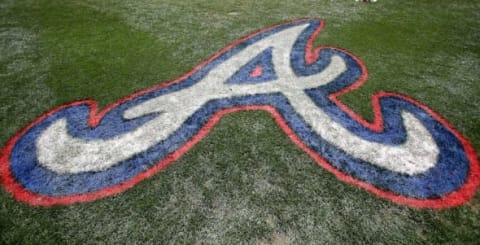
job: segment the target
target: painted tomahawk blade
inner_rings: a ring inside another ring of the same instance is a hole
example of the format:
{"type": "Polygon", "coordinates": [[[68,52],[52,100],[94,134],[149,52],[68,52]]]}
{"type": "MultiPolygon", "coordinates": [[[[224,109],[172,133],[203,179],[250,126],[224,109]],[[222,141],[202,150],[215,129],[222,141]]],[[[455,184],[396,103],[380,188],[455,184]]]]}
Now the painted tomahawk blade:
{"type": "Polygon", "coordinates": [[[204,137],[223,115],[241,110],[263,110],[269,112],[291,140],[321,166],[334,174],[341,180],[398,203],[418,207],[442,208],[462,204],[470,199],[479,184],[477,155],[469,142],[437,113],[415,100],[400,94],[384,92],[373,95],[372,102],[375,118],[373,122],[367,122],[336,98],[358,87],[367,80],[367,70],[362,61],[350,52],[334,47],[312,48],[313,42],[323,27],[323,21],[316,19],[302,19],[281,24],[256,32],[229,45],[175,81],[155,86],[122,99],[98,113],[95,101],[89,100],[73,102],[51,110],[35,120],[11,138],[2,150],[0,170],[3,185],[17,199],[30,204],[47,206],[89,201],[122,192],[174,162],[204,137]]]}

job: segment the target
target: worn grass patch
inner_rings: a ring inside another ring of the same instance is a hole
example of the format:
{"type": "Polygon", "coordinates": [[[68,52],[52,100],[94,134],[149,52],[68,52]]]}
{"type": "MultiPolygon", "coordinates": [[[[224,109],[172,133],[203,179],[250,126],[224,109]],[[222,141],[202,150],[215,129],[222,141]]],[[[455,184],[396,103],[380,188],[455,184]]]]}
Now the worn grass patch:
{"type": "MultiPolygon", "coordinates": [[[[226,1],[219,3],[208,1],[72,1],[41,1],[3,1],[0,6],[0,140],[4,143],[18,130],[43,112],[62,103],[85,98],[92,98],[105,105],[133,92],[179,76],[230,42],[257,29],[294,18],[309,17],[325,18],[328,24],[316,43],[338,46],[350,50],[364,60],[370,72],[370,79],[362,88],[342,97],[343,101],[367,118],[371,118],[370,95],[382,90],[404,93],[425,103],[453,123],[458,130],[469,138],[476,149],[480,150],[480,101],[477,97],[480,91],[479,3],[464,1],[420,1],[410,2],[380,1],[375,4],[364,4],[353,1],[226,1]]],[[[120,195],[84,204],[50,208],[31,207],[13,200],[3,189],[0,194],[0,241],[7,244],[58,243],[158,243],[162,241],[193,243],[309,243],[475,243],[480,237],[480,198],[477,194],[469,203],[460,207],[438,211],[413,209],[395,204],[339,181],[331,174],[319,167],[284,135],[269,114],[262,112],[243,112],[225,116],[205,139],[169,168],[120,195]]]]}

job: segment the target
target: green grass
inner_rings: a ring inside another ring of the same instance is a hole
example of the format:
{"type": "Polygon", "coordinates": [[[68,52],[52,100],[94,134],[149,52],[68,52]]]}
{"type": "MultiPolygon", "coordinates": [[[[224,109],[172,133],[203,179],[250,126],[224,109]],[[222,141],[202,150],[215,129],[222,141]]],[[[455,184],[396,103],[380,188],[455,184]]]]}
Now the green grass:
{"type": "MultiPolygon", "coordinates": [[[[344,1],[203,1],[118,0],[18,1],[2,0],[0,7],[0,142],[6,142],[15,132],[42,113],[60,104],[74,100],[92,98],[105,105],[133,92],[179,76],[232,41],[261,28],[295,18],[318,17],[326,19],[327,25],[316,43],[342,47],[356,54],[365,62],[370,73],[368,82],[360,89],[342,97],[343,101],[367,118],[371,118],[370,98],[373,93],[384,90],[404,93],[423,102],[446,118],[480,150],[480,68],[480,3],[476,1],[394,1],[380,0],[375,4],[356,3],[352,0],[344,1]]],[[[225,116],[207,137],[179,160],[162,172],[119,195],[84,204],[50,208],[32,207],[16,201],[3,189],[0,193],[0,243],[13,244],[52,243],[136,243],[168,241],[172,243],[236,243],[281,242],[304,243],[476,243],[480,238],[480,196],[476,195],[470,202],[462,206],[445,210],[420,210],[395,204],[337,180],[332,174],[321,168],[286,137],[269,114],[262,112],[242,112],[225,116]]]]}

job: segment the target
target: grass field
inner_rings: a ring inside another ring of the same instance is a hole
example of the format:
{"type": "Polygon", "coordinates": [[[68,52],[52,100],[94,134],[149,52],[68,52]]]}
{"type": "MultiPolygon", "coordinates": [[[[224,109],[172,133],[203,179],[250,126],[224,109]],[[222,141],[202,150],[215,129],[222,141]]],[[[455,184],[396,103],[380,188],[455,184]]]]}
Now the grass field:
{"type": "MultiPolygon", "coordinates": [[[[394,1],[380,0],[376,4],[358,3],[354,1],[234,1],[88,0],[47,0],[28,1],[0,0],[0,142],[4,143],[20,129],[38,116],[56,106],[72,101],[90,98],[105,106],[134,92],[178,77],[234,40],[267,26],[298,18],[317,17],[327,20],[325,28],[316,40],[317,44],[337,46],[349,50],[364,61],[369,71],[369,79],[361,88],[341,97],[342,101],[368,120],[372,118],[370,95],[380,91],[392,91],[405,94],[424,103],[444,117],[469,139],[476,151],[480,151],[480,44],[480,1],[394,1]]],[[[3,189],[0,193],[0,243],[10,244],[161,243],[272,243],[276,244],[303,243],[392,243],[401,244],[424,243],[478,243],[480,236],[480,195],[475,195],[470,202],[458,207],[440,210],[418,209],[400,205],[338,180],[334,175],[320,167],[306,154],[291,142],[267,112],[242,112],[226,115],[205,139],[168,168],[121,194],[87,203],[47,208],[30,206],[17,201],[3,189]]]]}

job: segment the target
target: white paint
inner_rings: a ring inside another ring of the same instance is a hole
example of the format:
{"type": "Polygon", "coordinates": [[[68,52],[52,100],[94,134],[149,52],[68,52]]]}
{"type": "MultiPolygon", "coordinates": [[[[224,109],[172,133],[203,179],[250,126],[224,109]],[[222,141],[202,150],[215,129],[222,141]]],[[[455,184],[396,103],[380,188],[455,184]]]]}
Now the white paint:
{"type": "Polygon", "coordinates": [[[411,175],[425,172],[436,164],[439,150],[434,140],[428,131],[414,115],[406,111],[402,112],[403,123],[406,127],[406,131],[407,135],[406,140],[402,145],[387,145],[366,140],[354,135],[341,125],[328,116],[324,111],[319,109],[310,98],[304,92],[291,92],[285,93],[296,110],[314,130],[320,136],[337,147],[356,158],[360,159],[392,171],[411,175]]]}
{"type": "Polygon", "coordinates": [[[290,65],[290,53],[294,44],[300,33],[309,25],[304,25],[291,27],[256,42],[216,67],[197,83],[182,90],[151,99],[125,111],[123,117],[128,120],[153,112],[162,112],[159,116],[131,132],[106,140],[87,140],[75,138],[68,134],[66,118],[55,122],[41,134],[36,143],[39,162],[45,167],[58,173],[79,173],[93,171],[102,171],[147,149],[167,138],[180,127],[186,119],[210,100],[248,95],[281,92],[287,96],[293,106],[317,134],[329,142],[355,157],[387,169],[401,173],[410,174],[422,173],[436,164],[438,148],[431,136],[419,121],[411,114],[406,112],[402,114],[407,131],[407,140],[404,144],[395,146],[385,145],[365,140],[353,134],[332,119],[323,111],[304,93],[305,89],[318,87],[332,81],[347,69],[345,62],[340,56],[333,56],[327,68],[317,74],[306,77],[297,77],[290,65]],[[273,63],[278,79],[272,82],[256,84],[224,84],[225,81],[250,60],[271,46],[273,63]]]}

